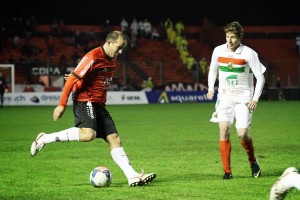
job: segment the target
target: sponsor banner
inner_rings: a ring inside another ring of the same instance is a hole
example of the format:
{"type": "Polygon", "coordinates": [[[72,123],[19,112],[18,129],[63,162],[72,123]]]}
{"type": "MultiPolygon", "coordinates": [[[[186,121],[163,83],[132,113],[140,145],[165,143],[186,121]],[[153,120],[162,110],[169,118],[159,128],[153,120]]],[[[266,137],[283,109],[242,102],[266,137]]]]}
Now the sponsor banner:
{"type": "MultiPolygon", "coordinates": [[[[35,92],[29,93],[5,93],[4,96],[4,105],[9,105],[13,106],[20,105],[30,105],[28,106],[35,105],[39,106],[42,105],[58,105],[60,99],[61,93],[62,92],[45,92],[39,93],[35,92]]],[[[107,97],[107,105],[112,104],[148,104],[147,98],[146,97],[145,92],[142,91],[138,92],[133,92],[130,91],[126,92],[108,92],[107,97]]],[[[72,96],[71,94],[68,101],[68,105],[72,105],[72,96]]]]}
{"type": "MultiPolygon", "coordinates": [[[[14,105],[12,106],[19,105],[38,105],[36,106],[43,105],[56,105],[59,103],[61,92],[44,92],[40,93],[34,92],[29,92],[27,93],[13,93],[15,94],[9,93],[5,93],[4,96],[4,105],[14,105]]],[[[72,103],[71,100],[71,95],[68,101],[68,105],[72,103]]]]}
{"type": "Polygon", "coordinates": [[[211,102],[216,101],[217,93],[216,91],[215,94],[215,95],[213,100],[209,100],[206,95],[207,93],[207,91],[163,91],[161,92],[146,92],[146,95],[149,103],[181,103],[200,102],[211,102]]]}
{"type": "Polygon", "coordinates": [[[146,95],[144,91],[128,91],[124,92],[116,91],[109,91],[107,95],[107,105],[118,104],[148,104],[148,101],[146,95]]]}

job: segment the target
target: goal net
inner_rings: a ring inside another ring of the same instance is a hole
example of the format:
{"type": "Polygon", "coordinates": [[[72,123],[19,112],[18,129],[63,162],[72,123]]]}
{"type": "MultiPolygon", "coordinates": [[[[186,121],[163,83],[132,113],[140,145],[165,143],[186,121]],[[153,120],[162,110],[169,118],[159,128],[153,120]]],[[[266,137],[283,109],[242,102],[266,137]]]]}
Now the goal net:
{"type": "Polygon", "coordinates": [[[14,64],[0,64],[0,71],[5,79],[6,79],[8,92],[14,94],[15,92],[15,68],[14,64]]]}

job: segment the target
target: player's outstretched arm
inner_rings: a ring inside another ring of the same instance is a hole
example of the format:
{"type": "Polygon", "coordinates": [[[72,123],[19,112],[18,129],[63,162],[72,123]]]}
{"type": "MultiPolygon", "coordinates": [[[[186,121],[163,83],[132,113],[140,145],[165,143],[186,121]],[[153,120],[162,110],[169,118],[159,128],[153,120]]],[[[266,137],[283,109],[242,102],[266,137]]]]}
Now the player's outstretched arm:
{"type": "Polygon", "coordinates": [[[61,118],[65,110],[65,107],[61,106],[57,106],[54,110],[53,115],[53,120],[56,121],[61,118]]]}

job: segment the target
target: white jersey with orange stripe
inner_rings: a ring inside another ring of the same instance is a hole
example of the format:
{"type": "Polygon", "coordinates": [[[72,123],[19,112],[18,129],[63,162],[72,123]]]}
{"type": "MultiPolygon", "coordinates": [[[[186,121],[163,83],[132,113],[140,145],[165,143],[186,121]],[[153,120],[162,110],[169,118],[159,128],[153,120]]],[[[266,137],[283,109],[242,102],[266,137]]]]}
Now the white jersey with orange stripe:
{"type": "Polygon", "coordinates": [[[218,99],[226,99],[233,102],[240,102],[245,103],[253,99],[258,100],[263,88],[264,80],[256,82],[260,85],[256,85],[254,90],[254,77],[261,78],[266,69],[264,65],[260,61],[256,52],[252,49],[242,44],[237,48],[235,52],[228,51],[226,43],[215,48],[212,55],[209,74],[208,78],[208,82],[209,90],[213,90],[217,76],[219,73],[219,78],[218,99]],[[260,90],[256,92],[255,90],[260,90]]]}

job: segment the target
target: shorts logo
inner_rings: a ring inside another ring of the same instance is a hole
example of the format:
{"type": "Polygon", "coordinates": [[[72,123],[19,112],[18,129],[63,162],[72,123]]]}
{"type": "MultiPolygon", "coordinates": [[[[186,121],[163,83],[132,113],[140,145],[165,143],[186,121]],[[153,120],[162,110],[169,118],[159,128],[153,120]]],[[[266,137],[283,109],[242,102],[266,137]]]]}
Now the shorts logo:
{"type": "Polygon", "coordinates": [[[88,116],[92,119],[94,119],[93,107],[91,102],[87,102],[87,112],[88,116]]]}

